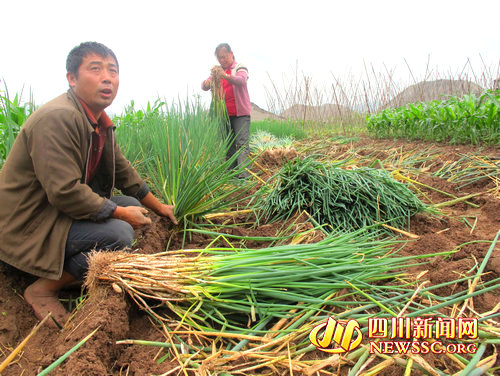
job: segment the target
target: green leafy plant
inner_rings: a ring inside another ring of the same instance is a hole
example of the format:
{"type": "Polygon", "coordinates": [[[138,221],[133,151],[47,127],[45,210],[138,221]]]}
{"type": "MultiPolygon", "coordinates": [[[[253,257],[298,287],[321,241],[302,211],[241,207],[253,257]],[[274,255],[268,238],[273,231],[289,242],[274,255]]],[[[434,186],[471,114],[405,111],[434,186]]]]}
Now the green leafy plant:
{"type": "Polygon", "coordinates": [[[144,173],[144,167],[145,155],[151,148],[151,135],[144,123],[151,118],[159,117],[163,106],[165,106],[165,102],[158,99],[152,104],[148,102],[145,109],[136,109],[134,100],[125,108],[123,114],[114,117],[113,121],[117,126],[117,134],[120,145],[125,152],[128,159],[140,173],[144,173]]]}
{"type": "Polygon", "coordinates": [[[21,127],[27,119],[36,108],[31,94],[28,102],[22,103],[22,92],[19,94],[16,93],[13,99],[10,98],[7,86],[4,82],[5,87],[5,91],[0,91],[0,167],[2,166],[8,154],[21,127]]]}
{"type": "Polygon", "coordinates": [[[161,105],[158,111],[148,111],[136,122],[123,122],[118,129],[117,136],[126,156],[135,163],[147,178],[152,190],[168,204],[175,205],[175,214],[178,219],[193,220],[207,214],[224,208],[236,202],[241,194],[241,185],[247,183],[237,178],[249,164],[243,165],[235,169],[230,168],[239,154],[226,158],[230,140],[226,137],[223,129],[224,123],[216,114],[208,115],[198,102],[187,102],[183,105],[161,105]]]}
{"type": "Polygon", "coordinates": [[[485,91],[480,97],[473,94],[463,96],[463,98],[453,97],[445,101],[437,101],[416,103],[394,109],[387,109],[377,114],[370,116],[367,120],[367,129],[377,137],[400,137],[410,139],[420,139],[432,141],[448,142],[452,144],[468,143],[473,144],[500,144],[500,92],[485,91]]]}
{"type": "Polygon", "coordinates": [[[271,134],[277,138],[292,138],[298,140],[307,138],[307,133],[304,128],[295,122],[279,120],[266,120],[262,121],[252,121],[250,129],[251,134],[258,134],[261,132],[267,132],[271,134]]]}
{"type": "Polygon", "coordinates": [[[263,130],[259,130],[250,136],[250,150],[253,152],[259,152],[270,149],[281,148],[289,148],[293,147],[294,138],[288,136],[279,138],[268,132],[263,130]]]}

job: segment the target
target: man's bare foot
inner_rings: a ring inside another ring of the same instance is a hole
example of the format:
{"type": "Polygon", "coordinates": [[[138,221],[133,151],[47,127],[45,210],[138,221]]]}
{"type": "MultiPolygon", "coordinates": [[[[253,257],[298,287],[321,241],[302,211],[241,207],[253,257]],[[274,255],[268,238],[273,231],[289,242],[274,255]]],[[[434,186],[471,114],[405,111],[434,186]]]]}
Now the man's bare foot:
{"type": "MultiPolygon", "coordinates": [[[[41,320],[46,317],[49,312],[51,312],[53,318],[62,328],[70,316],[70,315],[58,299],[58,294],[62,284],[65,285],[67,281],[57,281],[41,278],[26,288],[24,295],[25,300],[32,308],[37,318],[41,320]]],[[[53,327],[57,326],[53,320],[49,320],[48,323],[53,327]]]]}

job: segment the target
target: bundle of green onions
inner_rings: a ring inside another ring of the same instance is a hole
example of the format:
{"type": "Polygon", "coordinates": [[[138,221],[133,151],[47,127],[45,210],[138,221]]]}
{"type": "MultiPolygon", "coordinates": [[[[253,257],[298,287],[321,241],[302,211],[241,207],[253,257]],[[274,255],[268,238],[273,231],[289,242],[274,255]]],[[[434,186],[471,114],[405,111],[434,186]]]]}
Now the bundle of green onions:
{"type": "Polygon", "coordinates": [[[306,211],[321,225],[329,225],[330,230],[335,231],[348,232],[379,223],[385,223],[394,227],[400,228],[405,226],[410,216],[424,210],[426,206],[410,191],[406,185],[395,180],[384,170],[363,167],[351,170],[340,168],[343,162],[327,164],[308,157],[303,159],[296,159],[285,164],[276,176],[275,184],[263,188],[258,195],[257,205],[261,210],[261,216],[269,220],[286,220],[298,212],[306,211]]]}
{"type": "Polygon", "coordinates": [[[249,317],[254,321],[266,317],[286,317],[299,304],[305,309],[318,311],[326,304],[335,304],[335,300],[330,298],[339,290],[350,287],[349,283],[367,286],[371,283],[389,279],[395,276],[399,267],[408,266],[409,258],[395,257],[387,250],[397,242],[393,239],[383,240],[373,240],[373,233],[365,230],[329,237],[315,244],[287,245],[258,249],[213,248],[200,250],[171,251],[148,255],[120,252],[101,252],[92,254],[87,282],[91,292],[93,286],[98,286],[103,282],[111,284],[117,289],[126,291],[138,305],[156,315],[150,307],[151,300],[174,307],[169,302],[176,301],[175,307],[184,307],[185,312],[192,310],[198,316],[222,324],[232,314],[236,314],[236,320],[244,320],[245,326],[249,317]]]}

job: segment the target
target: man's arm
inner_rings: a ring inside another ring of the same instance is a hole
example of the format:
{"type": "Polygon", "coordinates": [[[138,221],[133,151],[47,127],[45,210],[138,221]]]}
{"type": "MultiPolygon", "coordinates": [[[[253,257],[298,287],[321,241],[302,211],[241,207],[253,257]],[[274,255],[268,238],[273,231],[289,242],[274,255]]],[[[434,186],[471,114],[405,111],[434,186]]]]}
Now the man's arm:
{"type": "Polygon", "coordinates": [[[178,224],[178,222],[174,215],[174,205],[168,205],[161,203],[150,191],[148,193],[141,201],[142,204],[153,211],[158,215],[169,218],[174,224],[178,224]]]}
{"type": "Polygon", "coordinates": [[[240,86],[246,85],[248,78],[248,74],[246,68],[244,69],[238,69],[235,75],[226,75],[224,78],[233,85],[240,86]]]}

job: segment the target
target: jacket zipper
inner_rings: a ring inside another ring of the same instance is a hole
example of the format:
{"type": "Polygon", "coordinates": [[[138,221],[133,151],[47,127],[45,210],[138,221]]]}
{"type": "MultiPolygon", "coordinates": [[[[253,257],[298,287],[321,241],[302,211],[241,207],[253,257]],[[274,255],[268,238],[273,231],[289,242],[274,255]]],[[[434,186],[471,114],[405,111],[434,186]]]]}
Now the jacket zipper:
{"type": "Polygon", "coordinates": [[[88,174],[88,168],[92,146],[92,133],[90,133],[89,136],[89,146],[87,154],[87,159],[85,164],[84,175],[84,184],[88,184],[87,178],[88,174]]]}

